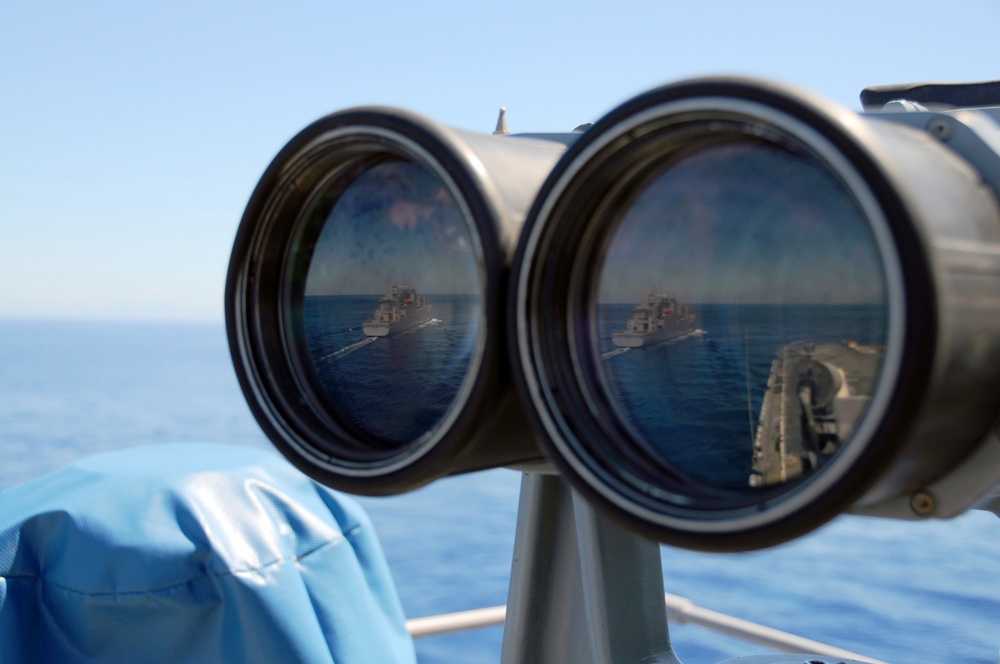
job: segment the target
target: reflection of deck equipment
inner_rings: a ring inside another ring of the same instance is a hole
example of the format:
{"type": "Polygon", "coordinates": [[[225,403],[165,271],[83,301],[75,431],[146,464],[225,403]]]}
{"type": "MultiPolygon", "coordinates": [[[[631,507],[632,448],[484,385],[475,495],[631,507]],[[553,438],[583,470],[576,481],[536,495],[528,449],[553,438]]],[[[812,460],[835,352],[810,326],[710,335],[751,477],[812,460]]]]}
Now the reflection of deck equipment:
{"type": "Polygon", "coordinates": [[[850,435],[869,400],[883,355],[882,346],[861,346],[853,342],[847,341],[841,344],[815,345],[811,343],[792,344],[781,349],[772,364],[754,441],[752,474],[749,479],[750,486],[759,487],[780,484],[814,471],[832,455],[850,435]]]}

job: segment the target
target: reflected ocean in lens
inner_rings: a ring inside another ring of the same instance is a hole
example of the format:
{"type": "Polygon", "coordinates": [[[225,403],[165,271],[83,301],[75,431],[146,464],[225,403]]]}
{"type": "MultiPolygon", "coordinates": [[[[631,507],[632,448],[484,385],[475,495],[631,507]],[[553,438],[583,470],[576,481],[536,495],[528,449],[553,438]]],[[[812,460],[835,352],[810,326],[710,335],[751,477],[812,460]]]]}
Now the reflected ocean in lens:
{"type": "Polygon", "coordinates": [[[371,318],[379,299],[377,295],[306,296],[304,308],[306,343],[320,381],[329,392],[337,397],[334,409],[356,427],[394,443],[406,444],[436,426],[451,405],[465,378],[474,347],[474,339],[481,307],[477,296],[431,295],[433,306],[431,319],[392,336],[380,337],[364,336],[363,323],[371,318]]]}
{"type": "Polygon", "coordinates": [[[633,310],[630,304],[598,304],[598,349],[601,354],[610,392],[648,447],[689,475],[716,487],[747,490],[753,459],[753,433],[759,425],[758,418],[775,354],[788,344],[806,341],[837,344],[849,340],[862,344],[885,344],[885,309],[880,305],[741,305],[695,304],[699,319],[696,332],[644,348],[623,349],[613,345],[613,331],[621,329],[633,310]]]}

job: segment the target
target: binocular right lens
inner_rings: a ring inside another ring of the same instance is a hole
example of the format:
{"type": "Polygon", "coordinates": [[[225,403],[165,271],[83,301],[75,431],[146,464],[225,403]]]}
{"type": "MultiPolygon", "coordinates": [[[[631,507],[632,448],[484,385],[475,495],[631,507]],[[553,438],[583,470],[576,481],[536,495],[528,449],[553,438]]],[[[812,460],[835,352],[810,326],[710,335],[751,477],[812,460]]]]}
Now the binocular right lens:
{"type": "Polygon", "coordinates": [[[651,463],[701,486],[738,492],[789,482],[816,471],[848,440],[879,376],[888,330],[887,278],[877,240],[859,203],[840,179],[801,143],[748,136],[735,123],[727,140],[722,140],[723,127],[715,127],[710,140],[686,142],[684,151],[653,165],[619,212],[607,220],[607,236],[595,257],[597,278],[593,288],[594,369],[601,392],[651,463]],[[780,364],[778,393],[764,391],[773,363],[780,364]],[[769,415],[757,418],[765,399],[769,415]],[[848,403],[861,405],[848,416],[848,403]]]}
{"type": "Polygon", "coordinates": [[[990,243],[1000,237],[998,204],[970,166],[922,132],[877,119],[870,120],[793,89],[739,79],[702,79],[659,88],[622,104],[588,130],[554,169],[528,219],[515,264],[514,326],[519,375],[547,453],[579,490],[625,522],[668,543],[709,550],[740,550],[772,545],[808,531],[853,505],[911,493],[958,463],[981,440],[996,416],[1000,386],[1000,333],[997,303],[1000,267],[990,243]],[[962,400],[948,396],[949,389],[963,390],[962,400]]]}

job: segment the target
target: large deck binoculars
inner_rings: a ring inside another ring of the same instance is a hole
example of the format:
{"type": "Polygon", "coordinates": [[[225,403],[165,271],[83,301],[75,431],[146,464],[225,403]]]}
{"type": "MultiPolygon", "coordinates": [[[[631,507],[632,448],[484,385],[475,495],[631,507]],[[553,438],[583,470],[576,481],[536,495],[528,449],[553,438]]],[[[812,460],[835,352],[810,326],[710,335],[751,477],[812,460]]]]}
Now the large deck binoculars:
{"type": "Polygon", "coordinates": [[[371,495],[405,492],[440,477],[497,466],[560,471],[589,500],[636,530],[667,543],[707,550],[749,550],[793,538],[848,510],[903,517],[952,516],[988,498],[1000,478],[1000,447],[993,429],[1000,413],[1000,121],[990,85],[965,108],[947,108],[949,87],[867,91],[878,112],[857,113],[803,91],[760,81],[717,78],[679,82],[634,97],[586,128],[563,134],[493,135],[454,130],[408,112],[384,108],[355,108],[323,117],[293,138],[268,167],[250,199],[235,242],[226,289],[227,330],[237,373],[253,414],[276,447],[307,475],[334,488],[371,495]]]}

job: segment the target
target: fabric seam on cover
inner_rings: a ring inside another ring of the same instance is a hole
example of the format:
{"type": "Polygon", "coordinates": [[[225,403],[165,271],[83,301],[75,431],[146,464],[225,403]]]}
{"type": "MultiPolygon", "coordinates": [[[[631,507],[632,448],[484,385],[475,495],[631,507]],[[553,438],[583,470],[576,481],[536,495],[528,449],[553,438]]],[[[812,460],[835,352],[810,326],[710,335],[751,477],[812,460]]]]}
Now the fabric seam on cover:
{"type": "Polygon", "coordinates": [[[80,590],[51,581],[39,575],[12,575],[8,574],[0,575],[0,581],[13,580],[28,580],[39,581],[64,591],[91,597],[119,597],[138,596],[165,593],[187,585],[198,579],[208,577],[217,578],[261,571],[282,565],[288,562],[299,562],[328,546],[351,540],[364,528],[366,524],[359,524],[338,538],[325,541],[300,556],[282,557],[255,567],[232,569],[221,572],[205,571],[186,580],[156,589],[123,591],[117,592],[95,592],[80,590]]]}

